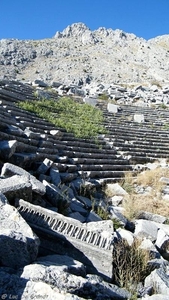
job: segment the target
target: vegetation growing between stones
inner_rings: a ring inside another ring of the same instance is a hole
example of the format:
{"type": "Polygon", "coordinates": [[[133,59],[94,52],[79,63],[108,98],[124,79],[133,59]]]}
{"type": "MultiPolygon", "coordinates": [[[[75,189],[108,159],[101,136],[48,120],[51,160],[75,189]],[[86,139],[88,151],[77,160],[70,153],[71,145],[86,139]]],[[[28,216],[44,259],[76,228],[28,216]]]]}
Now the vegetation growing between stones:
{"type": "Polygon", "coordinates": [[[109,95],[105,93],[101,94],[100,94],[98,98],[101,100],[108,100],[109,99],[109,95]]]}
{"type": "Polygon", "coordinates": [[[140,248],[140,241],[136,239],[130,247],[127,242],[128,241],[123,240],[119,240],[116,244],[114,248],[113,256],[114,272],[114,282],[122,288],[125,288],[133,294],[136,293],[138,283],[143,282],[149,271],[148,264],[148,263],[150,259],[150,255],[149,251],[140,248]]]}
{"type": "Polygon", "coordinates": [[[67,97],[63,97],[56,101],[52,100],[47,100],[25,101],[18,104],[20,108],[21,108],[34,113],[38,116],[45,119],[54,125],[62,128],[69,132],[73,133],[76,137],[85,138],[96,138],[98,134],[106,133],[106,128],[102,125],[104,119],[102,112],[98,109],[90,105],[86,104],[81,104],[76,102],[72,99],[67,97]]]}

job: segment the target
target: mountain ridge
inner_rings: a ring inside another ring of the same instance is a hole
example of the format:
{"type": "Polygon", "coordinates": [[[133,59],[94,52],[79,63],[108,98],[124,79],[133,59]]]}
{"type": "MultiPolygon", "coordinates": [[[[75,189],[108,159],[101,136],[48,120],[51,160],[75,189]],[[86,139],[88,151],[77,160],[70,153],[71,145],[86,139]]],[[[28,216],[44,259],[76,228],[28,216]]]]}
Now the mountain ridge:
{"type": "Polygon", "coordinates": [[[131,33],[126,33],[122,30],[118,29],[114,30],[101,27],[96,30],[92,31],[83,23],[75,23],[68,26],[61,32],[57,31],[53,38],[38,40],[30,40],[4,39],[0,40],[0,67],[1,79],[4,78],[31,81],[38,79],[42,80],[47,83],[54,81],[59,81],[66,84],[74,83],[78,84],[80,80],[84,84],[92,81],[102,83],[100,82],[108,83],[112,82],[117,83],[140,83],[158,81],[161,83],[169,83],[169,35],[159,36],[150,40],[146,40],[131,33]]]}

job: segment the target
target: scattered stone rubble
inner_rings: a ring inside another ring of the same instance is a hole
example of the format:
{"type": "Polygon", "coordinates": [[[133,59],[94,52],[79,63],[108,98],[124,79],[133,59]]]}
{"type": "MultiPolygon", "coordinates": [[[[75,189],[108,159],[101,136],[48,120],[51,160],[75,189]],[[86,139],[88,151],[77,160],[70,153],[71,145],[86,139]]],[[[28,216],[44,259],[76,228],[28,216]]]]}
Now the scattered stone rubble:
{"type": "MultiPolygon", "coordinates": [[[[30,113],[23,111],[16,106],[17,101],[32,100],[37,99],[35,93],[37,87],[19,82],[2,80],[0,84],[0,165],[1,169],[0,180],[0,222],[1,226],[0,245],[0,294],[17,295],[18,299],[38,298],[55,299],[130,299],[131,293],[124,289],[120,289],[113,281],[114,272],[113,267],[113,250],[118,240],[125,239],[131,246],[136,236],[143,239],[141,246],[152,253],[152,258],[149,263],[151,271],[138,291],[138,297],[144,299],[164,299],[169,293],[168,279],[169,259],[169,226],[166,218],[142,211],[136,220],[129,222],[123,215],[120,205],[126,191],[116,182],[124,176],[124,171],[136,172],[149,167],[150,162],[168,158],[169,154],[168,145],[168,132],[166,128],[169,111],[159,106],[155,110],[148,105],[142,106],[138,105],[134,106],[127,102],[117,104],[113,111],[108,109],[106,101],[97,99],[94,104],[102,109],[105,117],[105,126],[109,129],[109,133],[99,137],[100,147],[89,139],[79,139],[30,113]],[[95,207],[107,208],[111,219],[118,220],[122,227],[116,230],[111,220],[104,221],[93,209],[93,202],[95,207]],[[114,191],[114,197],[105,200],[102,189],[105,184],[114,191]],[[135,119],[137,114],[143,116],[141,123],[135,119]],[[81,195],[81,187],[86,190],[86,195],[81,195]],[[92,193],[94,200],[92,201],[87,194],[92,193]]],[[[58,94],[48,90],[49,95],[57,101],[58,94]]],[[[168,178],[160,178],[166,183],[165,196],[168,192],[168,178]]],[[[79,102],[84,100],[75,98],[79,102]]],[[[169,167],[165,162],[165,167],[169,167]]]]}

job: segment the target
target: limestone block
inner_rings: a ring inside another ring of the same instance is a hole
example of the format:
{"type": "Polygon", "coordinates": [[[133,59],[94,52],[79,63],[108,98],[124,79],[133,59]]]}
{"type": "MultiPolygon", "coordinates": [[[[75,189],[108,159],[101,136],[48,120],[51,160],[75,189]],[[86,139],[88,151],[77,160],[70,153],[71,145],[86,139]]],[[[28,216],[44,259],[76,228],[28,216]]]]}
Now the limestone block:
{"type": "Polygon", "coordinates": [[[112,183],[106,185],[106,189],[109,195],[114,196],[121,196],[129,194],[117,183],[110,184],[112,183]]]}
{"type": "Polygon", "coordinates": [[[2,265],[11,267],[16,268],[22,267],[30,263],[36,259],[38,253],[39,241],[38,237],[34,234],[28,224],[26,223],[17,210],[17,209],[8,204],[4,204],[6,205],[1,206],[0,223],[0,260],[2,265]]]}
{"type": "Polygon", "coordinates": [[[3,159],[9,159],[15,152],[17,146],[17,142],[16,140],[12,140],[8,141],[6,140],[4,141],[0,141],[0,158],[3,159]]]}
{"type": "Polygon", "coordinates": [[[26,181],[30,183],[32,187],[32,190],[37,193],[41,195],[44,195],[46,191],[45,186],[38,180],[32,175],[28,172],[26,171],[22,168],[10,163],[5,163],[1,171],[1,176],[10,177],[8,176],[17,175],[23,176],[28,179],[26,181]]]}
{"type": "Polygon", "coordinates": [[[40,174],[45,174],[52,165],[53,163],[53,161],[47,158],[45,158],[45,159],[42,164],[41,164],[37,170],[37,173],[40,174]]]}
{"type": "Polygon", "coordinates": [[[23,272],[21,276],[21,279],[29,280],[24,291],[23,296],[27,294],[27,299],[33,299],[36,294],[36,299],[44,299],[51,300],[49,299],[67,300],[91,299],[91,294],[93,299],[98,299],[98,294],[100,299],[109,299],[126,300],[130,298],[130,293],[123,289],[117,287],[117,286],[103,281],[100,277],[88,274],[87,278],[85,278],[66,272],[67,266],[65,265],[61,266],[55,265],[51,261],[51,266],[43,261],[39,261],[38,264],[39,265],[35,264],[25,267],[23,272]],[[57,293],[61,290],[61,294],[57,293]],[[62,296],[64,298],[59,298],[62,296]],[[80,295],[80,298],[77,296],[80,295]]]}
{"type": "Polygon", "coordinates": [[[118,107],[120,106],[110,103],[108,103],[107,108],[108,112],[113,113],[117,113],[118,111],[118,107]]]}
{"type": "Polygon", "coordinates": [[[73,212],[78,212],[82,214],[87,215],[87,211],[82,203],[75,198],[73,199],[72,199],[70,203],[70,207],[73,212]]]}
{"type": "Polygon", "coordinates": [[[115,233],[115,239],[120,240],[118,239],[123,239],[127,241],[130,247],[133,243],[134,239],[134,234],[131,232],[127,230],[122,228],[118,228],[115,233]]]}
{"type": "Polygon", "coordinates": [[[35,79],[33,83],[32,81],[32,85],[35,86],[43,87],[47,87],[47,84],[43,81],[39,79],[35,79]]]}
{"type": "Polygon", "coordinates": [[[86,197],[77,195],[76,197],[79,201],[85,205],[85,207],[90,208],[92,208],[92,203],[90,199],[86,197]]]}
{"type": "Polygon", "coordinates": [[[155,241],[157,237],[158,227],[158,223],[151,221],[140,219],[135,221],[135,230],[134,234],[139,237],[144,237],[148,238],[152,241],[155,241]]]}
{"type": "Polygon", "coordinates": [[[33,201],[32,200],[32,186],[28,181],[27,177],[23,176],[15,175],[8,178],[0,179],[0,191],[6,196],[9,201],[9,202],[15,200],[15,198],[21,198],[29,202],[33,201]]]}
{"type": "Polygon", "coordinates": [[[50,255],[42,257],[41,257],[37,259],[37,262],[45,266],[56,266],[62,268],[63,268],[63,270],[69,273],[79,276],[85,277],[86,275],[86,271],[85,267],[81,262],[77,261],[66,255],[50,255]]]}
{"type": "Polygon", "coordinates": [[[63,135],[63,132],[62,132],[59,130],[50,130],[50,134],[58,140],[62,140],[61,139],[63,135]]]}
{"type": "Polygon", "coordinates": [[[149,212],[143,211],[139,211],[137,215],[137,219],[143,219],[153,221],[159,223],[164,223],[166,221],[166,217],[156,214],[151,213],[149,212]]]}
{"type": "Polygon", "coordinates": [[[146,296],[143,298],[140,299],[147,300],[168,300],[168,296],[164,294],[155,294],[151,296],[146,296]]]}
{"type": "Polygon", "coordinates": [[[51,166],[49,176],[50,174],[51,179],[51,183],[52,183],[57,186],[61,183],[61,180],[58,168],[54,166],[51,166]]]}
{"type": "Polygon", "coordinates": [[[96,105],[98,101],[97,98],[86,97],[82,100],[87,104],[89,104],[93,106],[97,106],[96,105]]]}
{"type": "Polygon", "coordinates": [[[74,213],[69,213],[68,216],[69,217],[79,221],[79,222],[84,223],[86,221],[86,217],[82,216],[83,215],[78,212],[72,212],[74,213]]]}
{"type": "Polygon", "coordinates": [[[46,189],[46,195],[49,202],[54,206],[58,207],[58,206],[60,203],[60,201],[64,201],[69,202],[69,198],[66,195],[61,189],[57,187],[53,184],[51,184],[48,182],[44,180],[43,183],[45,185],[46,189]]]}
{"type": "Polygon", "coordinates": [[[111,220],[96,222],[82,223],[77,220],[73,219],[43,208],[21,200],[17,200],[16,205],[18,210],[27,222],[40,234],[42,246],[46,249],[50,249],[54,253],[60,253],[68,255],[80,261],[85,264],[87,268],[87,272],[97,274],[101,274],[109,280],[112,278],[112,264],[113,232],[114,234],[113,224],[111,220]]]}
{"type": "Polygon", "coordinates": [[[95,222],[102,221],[102,218],[95,213],[94,211],[90,211],[90,212],[87,217],[86,222],[95,222]]]}
{"type": "Polygon", "coordinates": [[[27,127],[24,131],[24,134],[29,138],[33,138],[38,140],[39,138],[40,140],[41,134],[40,133],[34,132],[28,128],[27,127]]]}
{"type": "Polygon", "coordinates": [[[108,201],[109,205],[116,206],[117,206],[122,203],[123,199],[124,199],[123,196],[117,196],[119,195],[116,196],[115,194],[115,196],[108,198],[108,201]]]}
{"type": "Polygon", "coordinates": [[[120,211],[118,208],[117,206],[117,208],[112,206],[109,206],[108,209],[110,213],[112,219],[117,219],[120,223],[121,225],[125,227],[127,223],[127,220],[124,216],[120,211]]]}
{"type": "Polygon", "coordinates": [[[169,258],[169,235],[167,234],[166,233],[163,229],[159,229],[158,232],[156,242],[155,244],[157,248],[163,257],[168,260],[169,258]]]}
{"type": "MultiPolygon", "coordinates": [[[[169,277],[168,272],[165,271],[164,267],[160,267],[162,268],[156,269],[150,274],[150,275],[145,278],[145,286],[151,286],[155,287],[156,293],[159,294],[168,295],[169,297],[169,277]]],[[[168,271],[168,267],[166,267],[168,271]]]]}
{"type": "Polygon", "coordinates": [[[134,117],[134,122],[140,123],[144,122],[144,115],[142,114],[135,114],[134,117]]]}
{"type": "Polygon", "coordinates": [[[144,249],[150,252],[151,255],[151,259],[155,258],[159,259],[161,256],[159,252],[158,253],[157,249],[150,239],[146,238],[144,238],[139,247],[139,248],[144,249]]]}

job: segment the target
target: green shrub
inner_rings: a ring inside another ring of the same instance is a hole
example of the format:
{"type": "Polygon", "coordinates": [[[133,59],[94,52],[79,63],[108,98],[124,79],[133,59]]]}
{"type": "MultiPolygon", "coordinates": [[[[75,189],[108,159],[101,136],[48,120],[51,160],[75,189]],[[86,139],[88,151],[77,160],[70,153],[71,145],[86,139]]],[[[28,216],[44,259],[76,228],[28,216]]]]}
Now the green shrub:
{"type": "Polygon", "coordinates": [[[90,138],[97,137],[98,134],[106,133],[106,130],[102,124],[103,122],[103,114],[99,109],[92,106],[88,104],[81,104],[76,102],[72,99],[67,97],[63,97],[56,101],[52,100],[23,101],[18,104],[20,108],[21,108],[34,113],[38,116],[45,119],[51,123],[58,127],[64,128],[67,132],[71,132],[77,137],[86,138],[90,138]]]}

